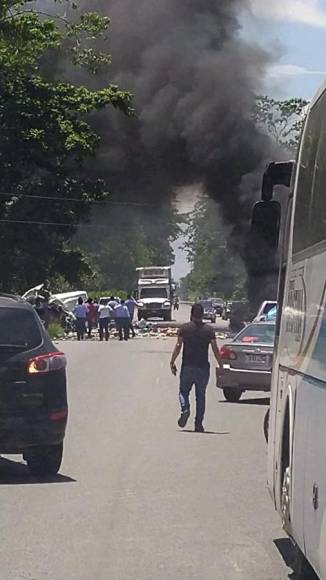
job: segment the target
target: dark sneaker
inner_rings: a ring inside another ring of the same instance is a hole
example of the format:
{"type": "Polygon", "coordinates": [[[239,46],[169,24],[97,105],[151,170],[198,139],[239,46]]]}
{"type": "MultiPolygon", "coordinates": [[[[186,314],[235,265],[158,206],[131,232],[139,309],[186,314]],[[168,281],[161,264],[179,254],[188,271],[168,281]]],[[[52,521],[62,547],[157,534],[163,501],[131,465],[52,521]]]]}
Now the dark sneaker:
{"type": "Polygon", "coordinates": [[[178,426],[182,428],[184,428],[185,427],[190,415],[190,409],[189,409],[181,412],[180,418],[178,420],[178,426]]]}
{"type": "Polygon", "coordinates": [[[205,431],[203,425],[195,425],[195,432],[204,433],[205,431]]]}

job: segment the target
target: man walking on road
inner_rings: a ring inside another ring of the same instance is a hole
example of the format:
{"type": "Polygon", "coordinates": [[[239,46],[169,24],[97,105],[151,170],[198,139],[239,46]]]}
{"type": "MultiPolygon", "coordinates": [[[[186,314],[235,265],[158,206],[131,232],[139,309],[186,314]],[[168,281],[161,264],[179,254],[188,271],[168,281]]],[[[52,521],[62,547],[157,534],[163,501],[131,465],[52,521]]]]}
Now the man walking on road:
{"type": "Polygon", "coordinates": [[[205,412],[206,400],[206,389],[209,381],[210,369],[208,354],[210,344],[220,370],[223,368],[220,358],[215,336],[215,330],[210,326],[203,323],[204,310],[201,304],[193,304],[191,311],[191,322],[181,326],[179,330],[177,343],[172,354],[170,365],[171,371],[176,376],[177,370],[175,363],[183,346],[183,357],[180,378],[180,386],[179,397],[181,408],[181,413],[178,423],[179,427],[184,428],[190,416],[190,405],[189,398],[193,385],[195,385],[196,395],[196,407],[195,432],[204,432],[203,421],[205,412]]]}
{"type": "Polygon", "coordinates": [[[124,339],[126,342],[129,338],[130,316],[129,311],[126,305],[124,300],[121,300],[119,304],[114,309],[116,325],[119,333],[119,340],[121,341],[124,339]]]}

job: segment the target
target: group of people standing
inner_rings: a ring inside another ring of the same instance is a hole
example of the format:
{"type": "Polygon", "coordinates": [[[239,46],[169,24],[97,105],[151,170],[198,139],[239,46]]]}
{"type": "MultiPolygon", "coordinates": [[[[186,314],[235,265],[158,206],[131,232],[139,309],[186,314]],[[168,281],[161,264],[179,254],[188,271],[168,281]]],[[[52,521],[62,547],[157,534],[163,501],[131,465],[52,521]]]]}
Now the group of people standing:
{"type": "Polygon", "coordinates": [[[90,298],[85,302],[80,297],[73,311],[76,318],[76,326],[77,338],[79,341],[84,339],[86,332],[90,339],[94,329],[99,331],[100,342],[104,340],[108,341],[110,336],[110,331],[114,325],[118,331],[120,341],[129,340],[130,336],[135,337],[135,331],[133,325],[133,321],[135,310],[137,303],[131,295],[128,295],[127,300],[122,299],[120,300],[112,296],[108,299],[103,299],[99,302],[95,299],[90,298]]]}

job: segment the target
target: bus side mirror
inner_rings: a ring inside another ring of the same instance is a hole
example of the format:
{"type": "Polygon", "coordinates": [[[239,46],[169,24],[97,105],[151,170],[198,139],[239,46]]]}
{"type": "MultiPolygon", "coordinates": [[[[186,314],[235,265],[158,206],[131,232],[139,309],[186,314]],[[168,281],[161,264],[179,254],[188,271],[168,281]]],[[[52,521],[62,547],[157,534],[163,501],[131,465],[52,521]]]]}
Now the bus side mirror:
{"type": "Polygon", "coordinates": [[[256,276],[260,276],[272,273],[278,271],[278,248],[280,231],[281,213],[281,207],[278,201],[263,201],[255,204],[253,211],[252,218],[251,227],[248,235],[246,247],[246,260],[250,274],[256,276]]]}
{"type": "Polygon", "coordinates": [[[138,290],[135,290],[133,294],[135,299],[138,300],[139,296],[139,294],[138,290]]]}
{"type": "Polygon", "coordinates": [[[262,200],[266,201],[270,201],[273,199],[274,187],[277,185],[282,185],[290,188],[294,163],[295,162],[291,161],[289,162],[270,163],[265,172],[263,177],[262,192],[262,200]]]}
{"type": "Polygon", "coordinates": [[[260,239],[266,247],[269,247],[270,249],[277,250],[279,242],[281,215],[281,207],[279,202],[275,201],[263,201],[255,204],[253,210],[251,226],[251,234],[259,240],[260,239]]]}

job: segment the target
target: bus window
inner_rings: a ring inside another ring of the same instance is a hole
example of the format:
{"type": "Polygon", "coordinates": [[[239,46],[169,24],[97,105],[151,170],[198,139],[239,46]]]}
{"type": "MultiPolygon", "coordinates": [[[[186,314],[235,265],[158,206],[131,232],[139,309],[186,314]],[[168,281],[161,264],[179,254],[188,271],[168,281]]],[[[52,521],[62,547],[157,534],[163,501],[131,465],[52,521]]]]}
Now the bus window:
{"type": "Polygon", "coordinates": [[[311,247],[320,242],[326,239],[326,193],[325,189],[326,179],[326,122],[323,113],[325,108],[326,94],[324,94],[317,104],[312,109],[306,130],[300,163],[299,178],[297,190],[297,197],[294,227],[293,250],[294,255],[301,251],[311,247]]]}
{"type": "Polygon", "coordinates": [[[309,221],[310,241],[313,245],[326,239],[326,124],[323,119],[316,160],[315,175],[312,194],[309,221]]]}
{"type": "Polygon", "coordinates": [[[319,126],[315,108],[311,112],[306,129],[301,152],[297,190],[297,196],[293,238],[293,254],[297,254],[311,245],[310,240],[309,211],[311,206],[312,189],[314,177],[316,153],[320,134],[320,124],[319,126]]]}

